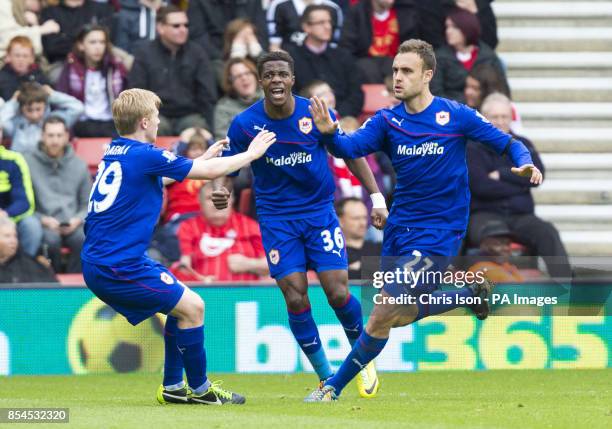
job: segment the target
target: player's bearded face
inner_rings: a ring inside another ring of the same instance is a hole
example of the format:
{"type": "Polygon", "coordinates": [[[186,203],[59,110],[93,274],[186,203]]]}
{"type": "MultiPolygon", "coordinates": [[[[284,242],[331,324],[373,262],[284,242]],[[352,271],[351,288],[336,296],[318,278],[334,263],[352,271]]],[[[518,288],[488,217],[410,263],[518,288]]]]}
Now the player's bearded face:
{"type": "Polygon", "coordinates": [[[263,66],[260,83],[264,91],[266,100],[275,106],[282,106],[288,102],[291,96],[291,92],[294,82],[294,76],[288,63],[284,61],[268,61],[263,66]]]}

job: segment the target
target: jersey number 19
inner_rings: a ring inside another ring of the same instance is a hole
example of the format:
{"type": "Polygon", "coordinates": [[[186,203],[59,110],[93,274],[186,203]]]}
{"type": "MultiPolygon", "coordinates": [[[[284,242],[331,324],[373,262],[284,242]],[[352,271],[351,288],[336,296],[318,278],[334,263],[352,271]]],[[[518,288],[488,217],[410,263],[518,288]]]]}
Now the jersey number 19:
{"type": "Polygon", "coordinates": [[[99,213],[108,209],[114,202],[119,192],[122,179],[122,169],[119,161],[114,161],[107,166],[102,160],[98,166],[98,172],[89,197],[88,212],[94,212],[99,213]],[[102,200],[98,201],[94,199],[94,196],[96,189],[101,196],[103,196],[102,200]],[[111,174],[112,176],[110,183],[108,181],[111,174]]]}

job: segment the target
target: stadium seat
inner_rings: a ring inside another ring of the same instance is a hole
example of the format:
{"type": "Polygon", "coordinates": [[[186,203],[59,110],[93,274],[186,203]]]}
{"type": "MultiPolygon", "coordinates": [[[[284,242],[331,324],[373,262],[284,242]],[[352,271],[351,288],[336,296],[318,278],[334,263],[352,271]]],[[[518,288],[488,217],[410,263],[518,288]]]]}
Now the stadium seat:
{"type": "Polygon", "coordinates": [[[75,139],[73,143],[75,148],[76,155],[86,162],[90,172],[94,176],[96,173],[98,164],[102,158],[104,151],[112,139],[108,137],[102,137],[100,138],[81,138],[75,139]]]}
{"type": "MultiPolygon", "coordinates": [[[[87,163],[89,170],[92,175],[96,174],[98,164],[102,158],[104,151],[112,139],[108,137],[97,137],[95,138],[76,138],[73,142],[76,154],[87,163]]],[[[178,141],[180,137],[174,136],[164,136],[156,138],[156,146],[165,149],[170,149],[174,142],[178,141]]]]}
{"type": "Polygon", "coordinates": [[[360,122],[364,122],[368,118],[372,116],[376,111],[382,108],[388,107],[390,103],[388,96],[388,92],[384,84],[365,84],[361,86],[364,93],[364,103],[362,112],[358,118],[360,122]]]}
{"type": "Polygon", "coordinates": [[[156,146],[165,149],[170,149],[174,146],[172,145],[181,139],[177,136],[158,136],[156,140],[156,146]]]}

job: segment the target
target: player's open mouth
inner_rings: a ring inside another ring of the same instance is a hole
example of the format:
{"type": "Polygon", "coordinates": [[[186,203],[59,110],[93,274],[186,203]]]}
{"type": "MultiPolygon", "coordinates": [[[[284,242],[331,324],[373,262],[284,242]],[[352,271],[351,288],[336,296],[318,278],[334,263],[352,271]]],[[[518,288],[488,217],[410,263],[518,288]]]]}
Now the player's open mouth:
{"type": "Polygon", "coordinates": [[[275,98],[279,98],[283,97],[284,93],[285,93],[284,88],[274,88],[270,90],[271,95],[275,98]]]}

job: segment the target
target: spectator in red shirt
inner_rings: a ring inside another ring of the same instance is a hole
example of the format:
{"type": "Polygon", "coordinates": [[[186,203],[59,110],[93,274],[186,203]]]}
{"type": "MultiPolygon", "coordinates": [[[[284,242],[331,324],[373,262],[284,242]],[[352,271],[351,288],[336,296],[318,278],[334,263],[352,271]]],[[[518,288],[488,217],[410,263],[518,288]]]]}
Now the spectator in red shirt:
{"type": "Polygon", "coordinates": [[[181,280],[188,281],[231,281],[238,282],[258,280],[269,273],[258,225],[253,219],[233,211],[231,200],[228,208],[221,210],[216,209],[211,200],[213,189],[210,181],[200,189],[201,216],[194,217],[183,222],[180,226],[178,232],[181,254],[179,265],[172,268],[172,272],[181,280]]]}
{"type": "Polygon", "coordinates": [[[363,0],[351,7],[342,31],[341,46],[349,50],[358,60],[358,65],[363,73],[364,83],[383,83],[384,77],[392,73],[392,62],[401,41],[419,37],[419,18],[415,0],[363,0]]]}

